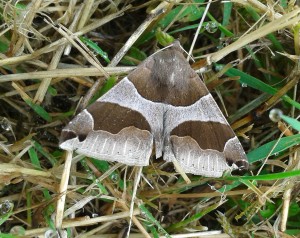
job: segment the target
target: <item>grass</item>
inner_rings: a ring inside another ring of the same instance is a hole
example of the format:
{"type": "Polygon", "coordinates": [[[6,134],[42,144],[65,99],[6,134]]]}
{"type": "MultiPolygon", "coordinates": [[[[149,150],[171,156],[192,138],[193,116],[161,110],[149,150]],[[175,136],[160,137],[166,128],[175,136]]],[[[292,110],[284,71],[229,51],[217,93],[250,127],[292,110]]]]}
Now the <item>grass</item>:
{"type": "Polygon", "coordinates": [[[186,50],[191,51],[194,59],[193,68],[202,72],[203,78],[242,143],[251,165],[246,174],[238,176],[226,174],[221,178],[207,178],[188,174],[189,184],[174,170],[174,166],[161,160],[151,159],[149,166],[144,167],[133,210],[131,237],[296,237],[300,235],[299,177],[300,173],[299,163],[299,91],[298,87],[300,46],[299,42],[300,10],[292,1],[252,1],[213,2],[208,9],[203,0],[171,2],[149,1],[85,1],[81,2],[35,1],[1,1],[0,71],[0,237],[33,237],[58,233],[73,237],[124,237],[128,229],[132,189],[138,169],[118,163],[111,163],[64,152],[58,146],[58,139],[62,129],[75,114],[109,90],[139,63],[159,49],[178,39],[186,50]],[[275,122],[269,119],[269,109],[280,108],[284,114],[275,122]],[[198,26],[203,17],[203,26],[198,26]]]}

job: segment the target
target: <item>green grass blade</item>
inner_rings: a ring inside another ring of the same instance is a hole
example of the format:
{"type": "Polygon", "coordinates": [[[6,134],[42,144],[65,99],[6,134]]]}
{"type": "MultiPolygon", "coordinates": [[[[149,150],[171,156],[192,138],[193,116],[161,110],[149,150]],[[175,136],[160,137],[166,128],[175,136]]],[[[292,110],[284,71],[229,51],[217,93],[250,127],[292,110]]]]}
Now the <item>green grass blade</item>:
{"type": "Polygon", "coordinates": [[[28,151],[29,156],[32,164],[36,166],[35,167],[40,169],[41,167],[41,165],[36,151],[34,147],[31,147],[28,151]]]}
{"type": "Polygon", "coordinates": [[[252,176],[230,176],[223,178],[226,180],[233,180],[237,181],[237,180],[242,182],[244,180],[254,180],[258,181],[267,180],[275,180],[284,179],[292,177],[300,176],[300,170],[294,170],[292,171],[288,171],[284,172],[267,174],[252,176]]]}
{"type": "Polygon", "coordinates": [[[171,236],[169,234],[160,224],[153,216],[143,204],[142,203],[139,207],[139,209],[140,209],[142,213],[150,223],[154,224],[163,235],[167,238],[171,238],[171,236]]]}
{"type": "Polygon", "coordinates": [[[107,52],[104,51],[97,45],[98,44],[89,39],[85,37],[80,37],[80,40],[90,48],[97,54],[101,56],[107,63],[110,63],[110,60],[109,60],[107,52]]]}
{"type": "Polygon", "coordinates": [[[197,213],[189,218],[186,219],[180,222],[173,224],[165,229],[169,232],[174,231],[186,226],[190,223],[197,220],[201,219],[203,216],[219,207],[223,202],[219,201],[221,202],[212,205],[206,208],[202,211],[198,213],[197,213]]]}
{"type": "MultiPolygon", "coordinates": [[[[225,76],[226,75],[230,77],[234,77],[239,76],[240,78],[240,82],[245,84],[255,89],[274,95],[278,92],[278,90],[265,83],[258,79],[254,77],[239,70],[234,68],[231,68],[225,72],[225,76]]],[[[300,104],[297,102],[291,99],[289,96],[285,95],[281,97],[283,100],[289,103],[293,106],[300,110],[300,104]]]]}
{"type": "Polygon", "coordinates": [[[95,183],[99,189],[100,190],[100,194],[108,195],[109,193],[106,188],[105,185],[104,185],[100,182],[99,182],[97,178],[91,170],[87,164],[85,160],[82,160],[80,161],[82,166],[84,167],[88,174],[90,178],[92,178],[93,183],[95,183]]]}
{"type": "MultiPolygon", "coordinates": [[[[280,43],[276,38],[274,35],[275,34],[269,34],[268,33],[267,38],[270,40],[277,51],[284,52],[283,46],[280,43]]],[[[252,17],[255,21],[259,21],[261,17],[258,13],[256,9],[252,8],[253,7],[246,6],[246,8],[245,8],[247,11],[252,17]]]]}
{"type": "Polygon", "coordinates": [[[42,145],[35,141],[33,141],[34,148],[46,158],[48,159],[48,160],[52,165],[53,167],[57,162],[57,161],[50,153],[46,152],[42,146],[42,145]]]}
{"type": "Polygon", "coordinates": [[[300,122],[297,120],[288,116],[282,115],[281,118],[282,119],[292,127],[296,130],[299,131],[300,131],[300,122]]]}
{"type": "Polygon", "coordinates": [[[265,158],[269,155],[273,155],[280,152],[285,150],[300,143],[300,134],[299,134],[291,136],[280,138],[280,139],[272,141],[260,147],[255,149],[247,154],[248,159],[250,164],[254,162],[259,161],[265,158]]]}
{"type": "MultiPolygon", "coordinates": [[[[143,44],[153,38],[155,35],[156,30],[160,27],[162,29],[163,29],[173,22],[175,18],[178,20],[185,18],[185,21],[188,21],[201,18],[203,14],[204,11],[204,7],[197,7],[192,4],[190,5],[180,5],[176,7],[168,13],[154,26],[153,27],[151,31],[144,34],[143,34],[135,44],[135,46],[137,46],[143,44]],[[196,14],[192,13],[196,8],[196,14]],[[183,10],[181,9],[186,8],[183,10]]],[[[205,1],[203,0],[194,0],[195,3],[202,3],[205,1]]]]}
{"type": "Polygon", "coordinates": [[[52,118],[46,110],[42,107],[41,106],[34,103],[30,100],[26,100],[26,98],[24,101],[41,117],[48,122],[51,122],[52,120],[52,118]]]}

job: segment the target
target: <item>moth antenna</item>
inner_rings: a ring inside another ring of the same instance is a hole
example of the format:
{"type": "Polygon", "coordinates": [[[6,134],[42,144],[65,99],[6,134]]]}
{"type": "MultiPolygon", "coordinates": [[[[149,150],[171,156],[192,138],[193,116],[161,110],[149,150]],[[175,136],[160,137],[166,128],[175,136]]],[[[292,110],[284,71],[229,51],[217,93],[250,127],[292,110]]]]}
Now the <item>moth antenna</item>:
{"type": "Polygon", "coordinates": [[[187,60],[191,59],[194,63],[195,61],[195,60],[193,56],[191,55],[193,54],[191,54],[187,51],[180,45],[181,48],[188,56],[187,60]]]}
{"type": "Polygon", "coordinates": [[[137,165],[138,169],[137,173],[135,177],[133,190],[131,199],[130,210],[130,217],[129,226],[126,237],[127,238],[129,237],[132,224],[132,219],[134,207],[134,200],[136,197],[137,190],[141,177],[143,167],[142,166],[138,166],[137,165]]]}
{"type": "MultiPolygon", "coordinates": [[[[162,51],[166,49],[174,46],[174,43],[171,44],[163,48],[158,50],[154,53],[150,56],[153,56],[162,51]]],[[[179,44],[180,46],[180,43],[179,44]]]]}

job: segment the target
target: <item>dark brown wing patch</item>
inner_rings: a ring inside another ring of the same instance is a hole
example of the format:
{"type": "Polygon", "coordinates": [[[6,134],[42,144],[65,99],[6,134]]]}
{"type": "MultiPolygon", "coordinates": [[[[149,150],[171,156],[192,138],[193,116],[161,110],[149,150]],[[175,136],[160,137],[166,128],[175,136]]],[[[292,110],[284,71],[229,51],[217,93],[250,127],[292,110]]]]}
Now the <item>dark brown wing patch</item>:
{"type": "Polygon", "coordinates": [[[222,152],[227,141],[235,136],[235,135],[231,128],[227,125],[217,122],[213,122],[207,121],[209,122],[195,121],[187,121],[177,126],[177,127],[172,130],[171,134],[176,136],[181,137],[189,136],[196,140],[201,149],[213,149],[222,152]]]}
{"type": "Polygon", "coordinates": [[[203,82],[190,66],[180,51],[172,49],[167,49],[149,58],[134,71],[127,76],[130,81],[134,84],[139,94],[143,97],[154,102],[160,102],[176,106],[188,106],[193,104],[201,98],[209,93],[203,82]],[[148,79],[146,80],[140,80],[142,79],[148,79]]]}
{"type": "Polygon", "coordinates": [[[127,127],[133,126],[139,129],[151,131],[149,124],[142,114],[137,111],[126,108],[114,103],[97,101],[86,109],[91,114],[94,119],[94,131],[101,130],[107,131],[111,133],[116,134],[123,129],[127,127]]]}

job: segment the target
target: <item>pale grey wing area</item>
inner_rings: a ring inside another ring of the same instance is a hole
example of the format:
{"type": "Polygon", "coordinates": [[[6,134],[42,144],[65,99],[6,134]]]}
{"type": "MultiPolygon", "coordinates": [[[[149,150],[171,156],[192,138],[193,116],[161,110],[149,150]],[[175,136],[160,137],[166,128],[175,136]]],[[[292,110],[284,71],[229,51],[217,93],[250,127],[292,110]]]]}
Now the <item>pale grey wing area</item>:
{"type": "MultiPolygon", "coordinates": [[[[223,152],[217,150],[209,149],[202,149],[194,139],[188,136],[184,137],[170,136],[170,142],[171,146],[165,147],[164,158],[166,161],[170,161],[177,160],[184,172],[209,177],[221,177],[225,171],[230,171],[240,168],[234,163],[230,166],[227,162],[226,157],[228,153],[228,148],[233,147],[237,147],[242,150],[242,148],[236,136],[228,141],[223,152]]],[[[244,157],[245,155],[241,154],[241,152],[237,150],[236,152],[238,157],[244,157]]],[[[229,153],[231,156],[232,154],[230,151],[229,153]]]]}
{"type": "Polygon", "coordinates": [[[225,171],[239,168],[234,161],[242,160],[247,164],[246,157],[243,148],[218,107],[211,94],[205,95],[192,105],[184,107],[175,107],[168,104],[165,117],[164,148],[164,160],[169,161],[177,160],[177,161],[185,172],[210,177],[220,177],[225,171]]]}
{"type": "Polygon", "coordinates": [[[126,77],[118,84],[118,86],[111,89],[111,93],[107,93],[102,97],[100,98],[102,102],[107,102],[116,103],[123,107],[129,108],[133,110],[137,111],[142,114],[149,124],[151,129],[151,132],[154,138],[155,142],[155,146],[156,158],[162,157],[163,145],[163,128],[164,108],[164,104],[160,103],[153,102],[150,100],[148,100],[141,96],[132,82],[126,77]],[[118,97],[115,96],[118,95],[118,97]]]}
{"type": "MultiPolygon", "coordinates": [[[[79,141],[79,138],[77,137],[63,141],[60,145],[61,148],[69,151],[75,151],[80,154],[102,160],[120,162],[128,165],[147,166],[152,152],[153,142],[153,137],[150,132],[132,127],[128,127],[115,134],[100,130],[95,131],[91,129],[83,141],[79,141]]],[[[77,123],[77,120],[92,119],[89,113],[85,109],[81,114],[77,116],[72,124],[77,123]]],[[[72,131],[72,128],[67,128],[62,131],[72,131]]],[[[93,125],[92,120],[89,120],[90,125],[93,125]]]]}
{"type": "Polygon", "coordinates": [[[191,173],[196,175],[200,175],[208,177],[221,177],[224,171],[231,169],[227,164],[222,152],[217,151],[208,149],[204,150],[200,148],[200,147],[196,141],[190,137],[186,137],[170,136],[170,142],[172,145],[166,148],[164,159],[168,161],[178,160],[177,161],[185,173],[191,173]]]}
{"type": "Polygon", "coordinates": [[[149,164],[149,159],[153,149],[153,141],[156,136],[158,138],[157,142],[162,149],[161,135],[162,131],[162,122],[158,122],[163,116],[163,111],[162,106],[142,98],[137,92],[133,84],[126,78],[125,78],[107,93],[86,109],[80,113],[63,129],[60,141],[60,148],[67,150],[72,151],[102,160],[121,162],[128,165],[145,166],[149,164]]]}

